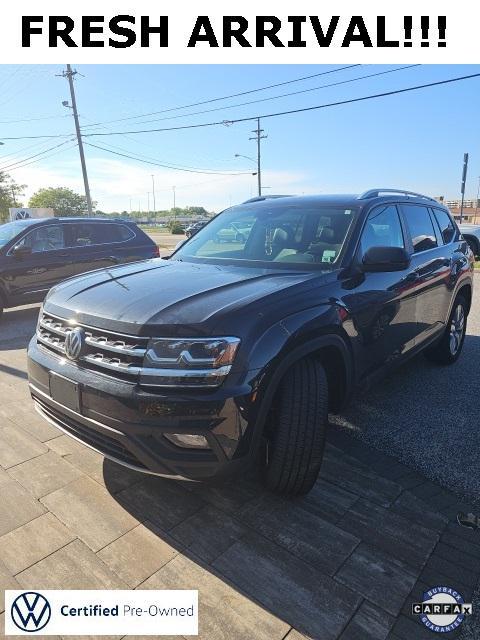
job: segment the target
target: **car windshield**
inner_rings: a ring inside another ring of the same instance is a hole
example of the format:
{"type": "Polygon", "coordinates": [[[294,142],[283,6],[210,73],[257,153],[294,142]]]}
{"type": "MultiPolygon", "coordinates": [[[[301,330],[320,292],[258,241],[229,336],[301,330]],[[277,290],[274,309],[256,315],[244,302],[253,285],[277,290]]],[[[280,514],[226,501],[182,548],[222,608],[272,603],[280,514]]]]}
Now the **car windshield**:
{"type": "Polygon", "coordinates": [[[286,198],[282,203],[266,201],[236,206],[224,211],[182,245],[174,254],[173,259],[194,260],[236,261],[262,263],[273,266],[305,265],[330,267],[337,262],[348,231],[356,212],[355,209],[311,203],[285,202],[286,198]]]}
{"type": "Polygon", "coordinates": [[[0,248],[4,246],[8,243],[32,223],[28,220],[24,220],[20,221],[16,221],[0,225],[0,248]]]}

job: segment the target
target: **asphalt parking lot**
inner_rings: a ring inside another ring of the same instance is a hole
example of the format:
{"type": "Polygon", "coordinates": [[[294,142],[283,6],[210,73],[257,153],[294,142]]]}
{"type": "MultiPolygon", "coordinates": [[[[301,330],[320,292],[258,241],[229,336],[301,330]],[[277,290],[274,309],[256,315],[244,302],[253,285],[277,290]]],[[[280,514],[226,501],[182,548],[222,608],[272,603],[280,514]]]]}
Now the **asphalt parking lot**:
{"type": "MultiPolygon", "coordinates": [[[[199,588],[200,605],[200,639],[219,639],[414,640],[434,637],[409,611],[424,589],[439,584],[456,587],[469,601],[480,577],[480,534],[459,527],[454,520],[457,509],[471,510],[479,497],[479,407],[476,384],[480,351],[480,277],[476,275],[477,288],[462,359],[448,369],[437,368],[419,357],[358,398],[342,416],[332,416],[325,462],[319,482],[307,497],[291,502],[265,493],[254,475],[219,487],[202,487],[147,477],[120,467],[62,434],[38,417],[31,406],[26,383],[25,347],[35,328],[38,306],[6,311],[0,331],[0,588],[199,588]]],[[[468,638],[480,637],[471,622],[468,638]]],[[[0,634],[4,618],[2,597],[0,604],[0,634]]]]}

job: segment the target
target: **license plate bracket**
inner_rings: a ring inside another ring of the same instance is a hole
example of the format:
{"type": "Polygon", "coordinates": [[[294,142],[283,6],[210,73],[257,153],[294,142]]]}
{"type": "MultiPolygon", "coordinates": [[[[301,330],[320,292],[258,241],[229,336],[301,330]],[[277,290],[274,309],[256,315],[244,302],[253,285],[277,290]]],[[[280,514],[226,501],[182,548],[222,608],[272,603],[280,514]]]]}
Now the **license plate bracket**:
{"type": "Polygon", "coordinates": [[[51,372],[49,379],[50,394],[51,398],[60,404],[78,413],[81,413],[81,389],[79,384],[61,375],[51,372]]]}

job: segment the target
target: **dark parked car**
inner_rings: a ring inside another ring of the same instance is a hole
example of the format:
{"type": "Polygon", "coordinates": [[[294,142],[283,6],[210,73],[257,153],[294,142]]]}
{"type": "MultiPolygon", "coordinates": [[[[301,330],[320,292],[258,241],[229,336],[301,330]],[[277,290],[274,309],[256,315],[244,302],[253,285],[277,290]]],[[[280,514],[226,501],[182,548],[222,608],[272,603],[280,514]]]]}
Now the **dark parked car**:
{"type": "Polygon", "coordinates": [[[11,222],[0,226],[0,316],[4,308],[41,301],[51,287],[63,280],[90,270],[159,256],[158,248],[152,240],[133,223],[115,219],[110,220],[89,218],[60,218],[28,219],[11,222]]]}
{"type": "Polygon", "coordinates": [[[314,485],[322,462],[328,411],[337,411],[357,385],[373,381],[390,367],[421,351],[440,364],[454,363],[461,353],[472,295],[473,255],[446,208],[427,196],[377,188],[358,196],[287,197],[254,201],[225,210],[176,251],[170,259],[123,266],[72,279],[54,288],[46,299],[36,333],[29,346],[29,385],[38,412],[54,425],[113,460],[140,471],[198,481],[240,470],[253,460],[260,460],[270,489],[292,495],[306,492],[314,485]],[[230,246],[215,239],[234,222],[250,230],[243,242],[230,246]]]}
{"type": "Polygon", "coordinates": [[[186,237],[189,238],[196,234],[198,231],[206,225],[208,221],[199,221],[190,225],[186,228],[185,233],[186,237]]]}

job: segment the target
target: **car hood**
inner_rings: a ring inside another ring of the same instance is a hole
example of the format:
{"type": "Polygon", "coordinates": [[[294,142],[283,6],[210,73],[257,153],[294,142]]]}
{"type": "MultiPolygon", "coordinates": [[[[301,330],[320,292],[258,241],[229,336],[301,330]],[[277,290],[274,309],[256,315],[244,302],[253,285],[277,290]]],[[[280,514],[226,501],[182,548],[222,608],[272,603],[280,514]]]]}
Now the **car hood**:
{"type": "Polygon", "coordinates": [[[158,259],[91,272],[64,282],[52,289],[45,302],[44,307],[46,311],[64,318],[75,318],[79,323],[110,330],[137,335],[155,335],[160,327],[162,335],[186,335],[193,330],[200,335],[209,331],[228,315],[261,299],[264,307],[266,296],[285,298],[285,291],[322,277],[322,272],[307,272],[295,270],[261,269],[228,265],[200,264],[174,260],[168,261],[158,259]]]}

